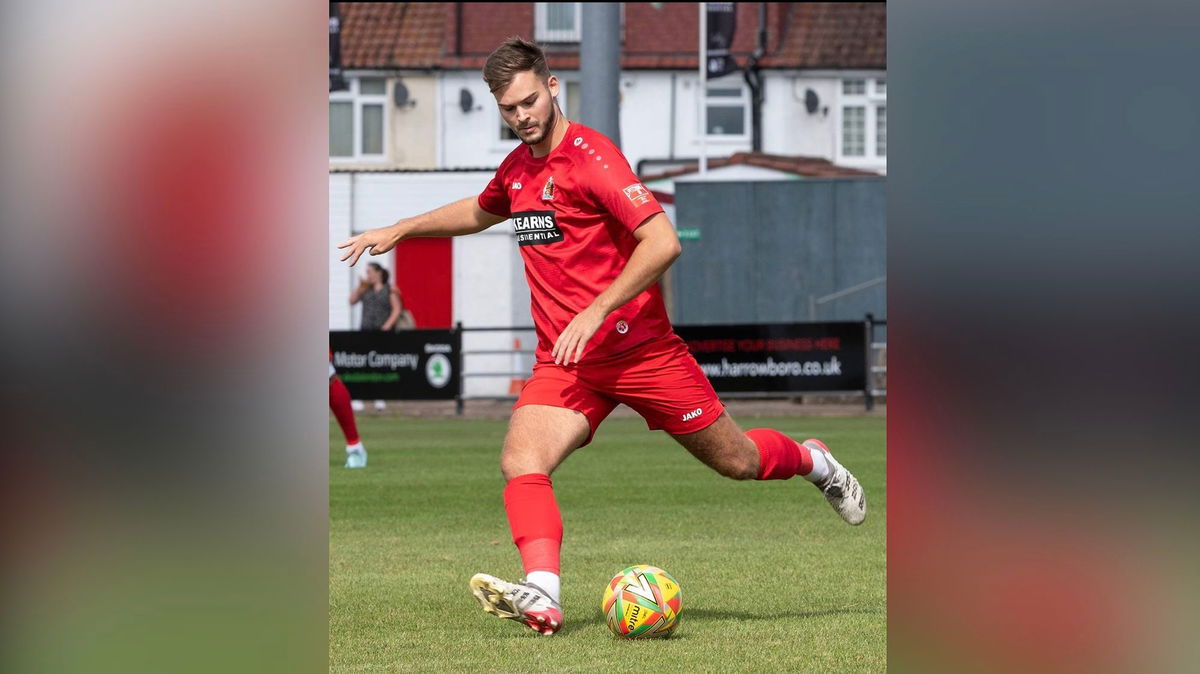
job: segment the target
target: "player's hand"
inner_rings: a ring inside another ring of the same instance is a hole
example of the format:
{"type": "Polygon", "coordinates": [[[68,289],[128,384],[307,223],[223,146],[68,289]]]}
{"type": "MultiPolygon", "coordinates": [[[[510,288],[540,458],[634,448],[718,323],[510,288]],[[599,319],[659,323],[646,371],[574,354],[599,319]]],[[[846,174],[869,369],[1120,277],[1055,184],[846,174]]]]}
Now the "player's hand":
{"type": "Polygon", "coordinates": [[[568,365],[579,361],[586,345],[606,318],[606,314],[592,305],[575,316],[560,335],[551,352],[556,364],[568,365]]]}
{"type": "Polygon", "coordinates": [[[353,267],[363,253],[369,251],[371,255],[380,255],[393,249],[400,239],[396,233],[394,227],[383,227],[385,228],[374,229],[352,237],[337,245],[338,249],[348,249],[340,261],[350,260],[350,266],[353,267]]]}

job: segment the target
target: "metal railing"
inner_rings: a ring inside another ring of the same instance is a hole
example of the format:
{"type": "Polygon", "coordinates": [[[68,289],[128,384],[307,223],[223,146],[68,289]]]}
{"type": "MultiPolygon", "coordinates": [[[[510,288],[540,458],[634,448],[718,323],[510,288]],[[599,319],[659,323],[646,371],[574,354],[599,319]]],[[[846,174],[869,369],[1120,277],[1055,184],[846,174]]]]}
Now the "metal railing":
{"type": "Polygon", "coordinates": [[[887,393],[886,383],[887,365],[877,365],[879,361],[878,354],[883,353],[886,359],[887,344],[886,339],[881,341],[877,340],[876,326],[886,326],[888,321],[875,319],[873,315],[869,313],[865,317],[866,339],[866,388],[864,392],[866,411],[873,409],[876,397],[886,397],[887,393]],[[883,384],[879,387],[876,375],[883,375],[883,384]]]}
{"type": "MultiPolygon", "coordinates": [[[[532,373],[532,369],[526,370],[510,369],[506,370],[469,371],[460,363],[459,377],[462,382],[459,393],[456,399],[456,413],[462,415],[465,399],[483,399],[492,400],[515,399],[517,395],[466,395],[465,379],[472,378],[505,377],[512,379],[527,379],[532,373]]],[[[462,362],[469,356],[494,355],[518,356],[523,355],[533,355],[536,350],[511,348],[503,349],[465,349],[461,350],[462,362]]],[[[458,322],[455,329],[462,333],[475,332],[532,332],[536,329],[532,326],[465,327],[458,322]]]]}
{"type": "Polygon", "coordinates": [[[817,321],[816,315],[817,305],[826,303],[866,290],[875,286],[886,282],[887,276],[886,275],[867,281],[852,286],[818,298],[813,295],[809,295],[809,321],[817,321]]]}

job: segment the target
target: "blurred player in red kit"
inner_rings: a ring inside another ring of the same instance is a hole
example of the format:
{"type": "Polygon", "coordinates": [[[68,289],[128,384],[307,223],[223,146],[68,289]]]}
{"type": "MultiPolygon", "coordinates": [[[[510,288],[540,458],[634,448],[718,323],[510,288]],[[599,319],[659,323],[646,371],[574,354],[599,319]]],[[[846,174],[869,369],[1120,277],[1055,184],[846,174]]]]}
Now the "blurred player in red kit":
{"type": "Polygon", "coordinates": [[[333,362],[333,354],[330,350],[329,375],[329,405],[345,437],[347,459],[345,467],[350,468],[362,468],[367,466],[367,454],[359,436],[351,403],[351,398],[347,388],[337,375],[333,362]]]}
{"type": "Polygon", "coordinates": [[[701,369],[669,323],[658,280],[682,251],[673,226],[652,194],[642,185],[617,147],[602,134],[565,118],[556,100],[561,85],[548,69],[542,49],[519,38],[510,38],[488,57],[483,73],[504,119],[522,142],[502,163],[483,193],[351,238],[339,245],[352,266],[364,252],[380,255],[409,237],[467,235],[511,218],[529,284],[538,343],[535,366],[514,407],[500,459],[506,513],[527,577],[512,583],[481,573],[470,579],[470,588],[488,612],[523,623],[542,634],[554,634],[561,626],[559,558],[563,529],[549,474],[574,450],[589,443],[599,424],[621,402],[643,415],[651,430],[663,429],[703,463],[732,479],[786,479],[799,475],[817,486],[844,521],[859,525],[866,516],[866,501],[860,485],[819,440],[796,441],[772,429],[741,430],[724,408],[701,369]]]}

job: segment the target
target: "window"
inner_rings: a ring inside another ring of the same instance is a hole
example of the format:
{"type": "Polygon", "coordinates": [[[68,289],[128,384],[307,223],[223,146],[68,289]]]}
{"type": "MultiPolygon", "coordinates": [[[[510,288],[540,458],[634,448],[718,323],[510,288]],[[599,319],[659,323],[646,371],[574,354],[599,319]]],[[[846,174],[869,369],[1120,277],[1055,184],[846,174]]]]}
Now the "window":
{"type": "Polygon", "coordinates": [[[348,79],[349,90],[329,93],[329,155],[331,159],[346,160],[385,160],[387,153],[387,90],[386,79],[361,77],[348,79]]]}
{"type": "Polygon", "coordinates": [[[839,158],[859,158],[872,161],[886,158],[887,152],[886,78],[849,78],[842,80],[840,103],[840,141],[838,151],[839,158]]]}
{"type": "Polygon", "coordinates": [[[559,42],[576,43],[580,41],[581,11],[581,3],[535,3],[535,41],[548,43],[559,42]]]}
{"type": "Polygon", "coordinates": [[[876,156],[886,157],[886,105],[876,106],[876,156]]]}
{"type": "Polygon", "coordinates": [[[706,131],[708,136],[742,137],[748,134],[749,97],[746,88],[735,81],[722,83],[710,83],[707,90],[706,105],[706,131]]]}
{"type": "Polygon", "coordinates": [[[845,106],[843,110],[842,121],[843,155],[850,156],[865,156],[865,108],[861,106],[845,106]]]}

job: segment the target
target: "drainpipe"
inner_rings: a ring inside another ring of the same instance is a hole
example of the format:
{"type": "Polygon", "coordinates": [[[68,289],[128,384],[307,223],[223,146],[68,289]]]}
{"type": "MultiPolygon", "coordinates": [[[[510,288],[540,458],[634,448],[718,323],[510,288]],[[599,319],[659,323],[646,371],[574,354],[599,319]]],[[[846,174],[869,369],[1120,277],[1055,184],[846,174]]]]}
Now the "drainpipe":
{"type": "Polygon", "coordinates": [[[752,118],[752,152],[762,152],[762,108],[764,100],[763,84],[761,72],[758,63],[765,53],[767,39],[766,26],[766,3],[759,3],[759,25],[757,45],[748,63],[744,74],[744,78],[751,90],[752,118]]]}
{"type": "Polygon", "coordinates": [[[670,117],[669,153],[668,155],[670,159],[674,159],[675,155],[675,138],[676,130],[675,126],[676,122],[676,84],[677,74],[672,71],[671,76],[670,117]]]}

